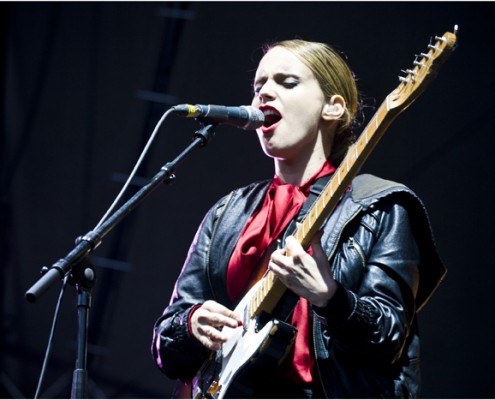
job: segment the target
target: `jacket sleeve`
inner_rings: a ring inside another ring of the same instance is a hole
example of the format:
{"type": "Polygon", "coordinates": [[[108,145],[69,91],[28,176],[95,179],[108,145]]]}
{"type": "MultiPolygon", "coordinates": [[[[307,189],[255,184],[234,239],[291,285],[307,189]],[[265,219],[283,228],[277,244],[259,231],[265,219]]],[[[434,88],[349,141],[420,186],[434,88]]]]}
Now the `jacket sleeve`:
{"type": "MultiPolygon", "coordinates": [[[[392,363],[400,358],[408,338],[415,314],[415,299],[418,289],[419,275],[418,271],[419,251],[410,226],[407,210],[399,203],[384,201],[352,232],[350,239],[355,243],[361,243],[362,253],[366,259],[354,264],[345,257],[334,257],[332,268],[340,270],[337,292],[325,308],[313,307],[318,319],[323,325],[326,338],[323,342],[327,346],[334,345],[339,351],[360,359],[388,363],[392,363]]],[[[340,247],[345,247],[349,236],[343,235],[340,247]]]]}
{"type": "Polygon", "coordinates": [[[211,290],[207,277],[207,256],[212,234],[219,210],[224,203],[224,197],[207,213],[200,226],[190,247],[188,255],[174,289],[169,305],[155,324],[154,328],[151,353],[159,369],[171,379],[188,379],[194,376],[196,372],[211,353],[190,334],[188,326],[188,320],[195,307],[208,299],[212,298],[211,290]]]}

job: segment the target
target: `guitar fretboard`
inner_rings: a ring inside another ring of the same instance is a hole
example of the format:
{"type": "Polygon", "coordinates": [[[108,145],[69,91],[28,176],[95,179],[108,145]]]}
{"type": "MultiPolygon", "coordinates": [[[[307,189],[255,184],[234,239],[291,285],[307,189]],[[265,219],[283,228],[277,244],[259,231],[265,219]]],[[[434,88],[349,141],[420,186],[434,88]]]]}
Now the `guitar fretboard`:
{"type": "MultiPolygon", "coordinates": [[[[357,140],[348,150],[345,157],[297,229],[294,235],[306,250],[309,246],[312,239],[325,220],[335,208],[356,175],[394,119],[411,104],[425,89],[427,85],[436,75],[435,67],[440,66],[448,57],[455,48],[456,40],[456,35],[447,31],[442,37],[436,37],[436,43],[428,45],[428,52],[417,55],[413,63],[414,68],[404,71],[408,76],[399,78],[400,83],[396,89],[387,96],[357,140]]],[[[282,283],[271,271],[267,271],[250,301],[248,311],[251,318],[263,311],[271,313],[285,292],[286,288],[282,283]]]]}

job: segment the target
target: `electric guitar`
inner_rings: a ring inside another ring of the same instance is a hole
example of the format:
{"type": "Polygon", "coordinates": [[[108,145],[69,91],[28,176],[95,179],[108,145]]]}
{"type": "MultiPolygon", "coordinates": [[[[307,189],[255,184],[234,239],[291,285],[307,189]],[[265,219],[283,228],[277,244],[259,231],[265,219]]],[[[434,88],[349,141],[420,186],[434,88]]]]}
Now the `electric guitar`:
{"type": "MultiPolygon", "coordinates": [[[[243,316],[243,326],[234,329],[226,327],[222,330],[230,335],[228,341],[204,363],[190,384],[190,395],[194,398],[232,398],[236,397],[249,398],[255,385],[267,378],[291,348],[297,332],[296,328],[285,322],[286,315],[281,305],[291,293],[272,272],[268,271],[254,285],[241,300],[235,311],[243,316]]],[[[413,102],[436,76],[437,70],[456,48],[457,25],[453,33],[447,32],[428,45],[428,51],[417,55],[411,68],[404,71],[405,76],[399,77],[400,85],[387,96],[357,140],[349,149],[345,157],[294,233],[295,237],[305,249],[309,247],[311,240],[342,197],[349,185],[393,120],[413,102]]]]}

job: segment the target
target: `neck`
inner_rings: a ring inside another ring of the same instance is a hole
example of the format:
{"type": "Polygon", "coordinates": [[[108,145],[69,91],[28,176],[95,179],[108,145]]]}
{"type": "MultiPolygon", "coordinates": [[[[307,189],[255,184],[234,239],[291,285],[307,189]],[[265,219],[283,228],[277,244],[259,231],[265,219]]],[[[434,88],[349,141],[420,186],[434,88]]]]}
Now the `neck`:
{"type": "Polygon", "coordinates": [[[285,183],[300,186],[317,173],[321,168],[326,159],[326,157],[322,154],[317,156],[315,155],[308,160],[303,160],[299,159],[295,160],[279,159],[275,159],[275,172],[285,183]]]}
{"type": "Polygon", "coordinates": [[[297,149],[296,152],[288,153],[286,158],[274,158],[275,168],[275,172],[285,183],[300,186],[302,185],[320,170],[325,160],[329,159],[332,148],[331,144],[333,140],[328,139],[333,138],[334,130],[325,132],[320,126],[320,130],[314,142],[310,145],[297,149]]]}

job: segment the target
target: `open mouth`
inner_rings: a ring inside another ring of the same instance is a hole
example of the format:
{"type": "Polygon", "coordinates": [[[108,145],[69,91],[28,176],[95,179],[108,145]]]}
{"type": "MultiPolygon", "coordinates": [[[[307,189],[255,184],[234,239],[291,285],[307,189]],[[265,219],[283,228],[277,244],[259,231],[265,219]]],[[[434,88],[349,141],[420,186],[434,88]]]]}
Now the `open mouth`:
{"type": "Polygon", "coordinates": [[[264,121],[263,126],[264,128],[268,128],[276,124],[280,121],[282,117],[278,111],[272,108],[266,108],[262,110],[262,111],[264,115],[264,121]]]}

